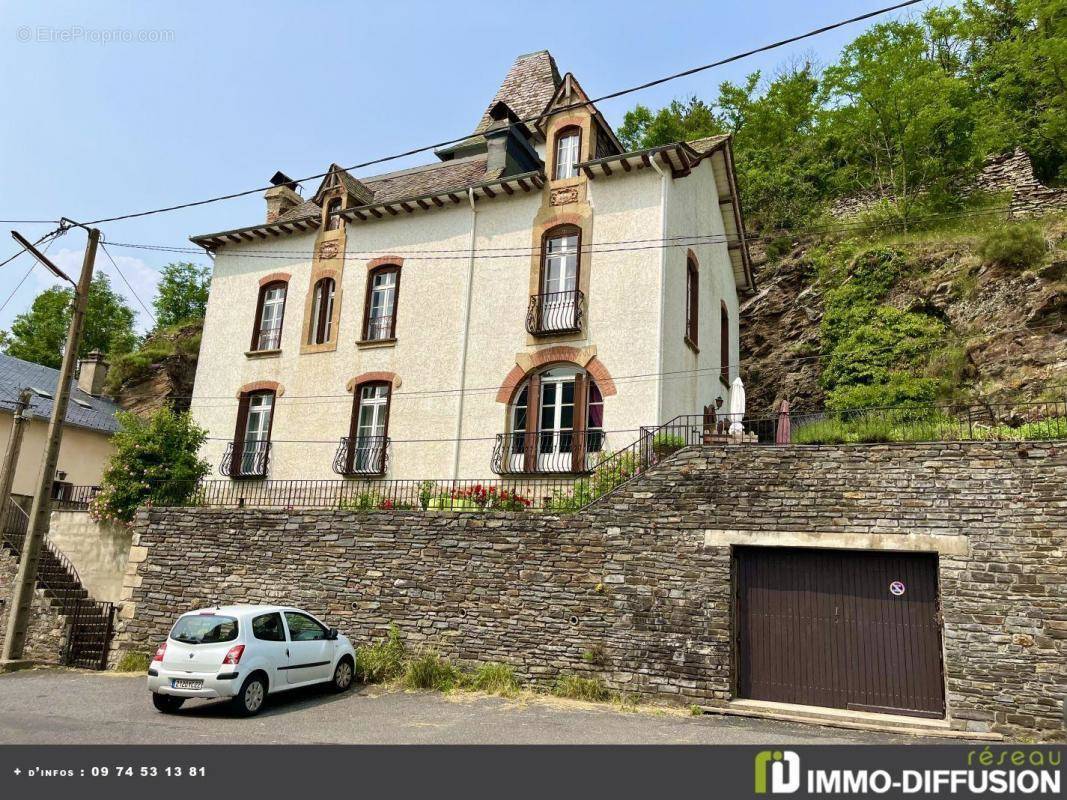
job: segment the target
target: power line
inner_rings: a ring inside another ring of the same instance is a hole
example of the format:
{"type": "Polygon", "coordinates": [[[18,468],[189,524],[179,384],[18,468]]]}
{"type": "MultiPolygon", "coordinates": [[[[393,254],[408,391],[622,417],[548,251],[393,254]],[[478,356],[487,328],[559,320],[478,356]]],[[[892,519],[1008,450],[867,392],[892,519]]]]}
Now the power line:
{"type": "Polygon", "coordinates": [[[101,241],[100,246],[110,262],[127,287],[152,321],[154,325],[158,324],[155,317],[133,287],[120,268],[115,260],[111,255],[103,241],[101,241]]]}
{"type": "MultiPolygon", "coordinates": [[[[0,306],[1,312],[13,298],[30,275],[38,262],[33,261],[23,276],[8,296],[0,306]]],[[[63,231],[58,231],[41,238],[33,244],[38,244],[50,235],[51,237],[44,247],[42,253],[47,253],[51,245],[62,235],[63,231]]],[[[26,250],[22,250],[14,256],[3,263],[5,264],[22,254],[26,250]]]]}
{"type": "MultiPolygon", "coordinates": [[[[905,0],[899,3],[856,16],[718,60],[594,98],[570,104],[553,110],[552,114],[562,113],[643,90],[769,51],[846,26],[917,4],[926,0],[905,0]]],[[[259,193],[268,190],[272,186],[263,186],[256,188],[160,208],[103,218],[84,223],[89,226],[169,212],[259,193]]],[[[345,169],[351,171],[427,152],[472,138],[472,134],[465,135],[356,164],[345,169]]],[[[509,128],[537,121],[545,115],[541,113],[513,122],[509,128]]],[[[297,183],[325,177],[328,173],[324,172],[298,179],[297,183]]]]}
{"type": "MultiPolygon", "coordinates": [[[[586,254],[648,250],[743,241],[747,243],[774,241],[788,235],[796,237],[870,229],[878,230],[879,224],[863,221],[833,223],[792,229],[781,228],[758,234],[723,233],[719,234],[695,234],[658,238],[612,240],[583,244],[577,251],[586,254]]],[[[345,257],[354,259],[393,255],[408,260],[467,260],[472,256],[469,247],[413,250],[345,250],[345,257]]],[[[474,247],[475,258],[528,258],[542,253],[542,246],[515,245],[515,246],[474,247]]],[[[981,209],[939,212],[912,219],[909,223],[917,225],[927,222],[995,215],[1011,210],[1006,205],[981,209]]],[[[312,255],[312,248],[293,250],[271,248],[268,252],[227,252],[225,257],[291,260],[312,255]]],[[[200,255],[204,252],[199,248],[128,242],[110,242],[113,247],[188,255],[200,255]]],[[[887,223],[890,228],[898,223],[887,223]]]]}
{"type": "Polygon", "coordinates": [[[59,224],[60,220],[0,220],[0,224],[59,224]]]}

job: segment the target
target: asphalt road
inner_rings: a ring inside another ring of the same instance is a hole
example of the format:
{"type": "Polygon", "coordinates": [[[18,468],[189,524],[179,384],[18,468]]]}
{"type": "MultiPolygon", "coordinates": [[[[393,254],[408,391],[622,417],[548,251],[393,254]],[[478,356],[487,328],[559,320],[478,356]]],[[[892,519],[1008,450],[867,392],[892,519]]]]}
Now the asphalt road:
{"type": "Polygon", "coordinates": [[[413,693],[358,686],[343,696],[308,688],[271,696],[262,714],[250,719],[234,718],[222,702],[192,701],[175,715],[161,715],[153,707],[142,676],[59,670],[33,670],[0,676],[0,744],[197,744],[201,743],[486,744],[768,744],[916,743],[931,740],[714,715],[693,717],[676,710],[619,711],[616,707],[537,697],[515,700],[466,694],[413,693]]]}

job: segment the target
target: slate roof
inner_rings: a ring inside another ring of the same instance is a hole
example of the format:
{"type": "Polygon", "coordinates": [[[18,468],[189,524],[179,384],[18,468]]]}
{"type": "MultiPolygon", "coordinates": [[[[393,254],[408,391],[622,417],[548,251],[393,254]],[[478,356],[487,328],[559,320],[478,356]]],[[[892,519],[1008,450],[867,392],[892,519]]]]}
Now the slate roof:
{"type": "Polygon", "coordinates": [[[703,155],[731,137],[724,134],[689,141],[685,143],[703,155]]]}
{"type": "Polygon", "coordinates": [[[547,49],[519,56],[513,64],[493,99],[488,106],[475,130],[476,134],[484,132],[493,123],[488,111],[499,102],[503,102],[522,120],[541,113],[552,98],[561,81],[561,77],[553,58],[547,49]]]}
{"type": "MultiPolygon", "coordinates": [[[[59,371],[45,366],[0,354],[0,410],[12,412],[21,388],[38,388],[54,395],[58,383],[59,371]]],[[[66,423],[73,426],[109,433],[117,432],[119,426],[115,414],[122,409],[111,401],[89,395],[76,387],[76,380],[72,380],[71,401],[66,412],[66,423]]],[[[36,418],[49,420],[52,410],[52,400],[31,392],[29,412],[36,418]]]]}
{"type": "MultiPolygon", "coordinates": [[[[373,193],[372,203],[376,204],[443,192],[449,190],[463,190],[485,179],[487,158],[485,154],[472,157],[431,164],[362,179],[360,183],[373,193]]],[[[321,215],[321,206],[310,200],[295,207],[279,217],[275,222],[284,222],[321,215]]],[[[341,170],[342,181],[349,174],[341,170]]]]}

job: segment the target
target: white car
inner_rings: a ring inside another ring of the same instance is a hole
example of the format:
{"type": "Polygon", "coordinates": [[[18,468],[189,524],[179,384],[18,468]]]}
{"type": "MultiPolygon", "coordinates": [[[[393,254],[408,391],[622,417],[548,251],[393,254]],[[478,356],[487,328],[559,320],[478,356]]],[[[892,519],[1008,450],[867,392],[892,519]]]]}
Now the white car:
{"type": "Polygon", "coordinates": [[[165,642],[157,649],[148,671],[148,685],[156,708],[165,714],[177,711],[187,698],[232,698],[233,707],[239,714],[250,716],[260,712],[267,694],[319,683],[331,683],[335,691],[342,692],[350,687],[354,677],[355,652],[350,640],[306,612],[292,607],[260,605],[235,605],[201,609],[179,617],[165,642]]]}

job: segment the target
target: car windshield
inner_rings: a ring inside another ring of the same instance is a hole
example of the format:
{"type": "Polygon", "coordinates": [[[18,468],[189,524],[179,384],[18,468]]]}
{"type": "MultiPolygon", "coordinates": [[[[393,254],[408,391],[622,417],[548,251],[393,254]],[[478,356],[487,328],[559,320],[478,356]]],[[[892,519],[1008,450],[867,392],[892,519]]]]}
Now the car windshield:
{"type": "Polygon", "coordinates": [[[212,614],[202,614],[188,615],[180,618],[173,628],[170,635],[172,639],[188,644],[207,644],[227,642],[236,639],[238,634],[238,624],[236,618],[212,614]]]}

